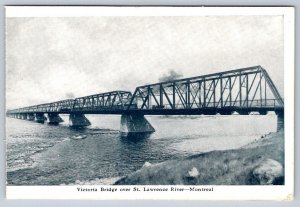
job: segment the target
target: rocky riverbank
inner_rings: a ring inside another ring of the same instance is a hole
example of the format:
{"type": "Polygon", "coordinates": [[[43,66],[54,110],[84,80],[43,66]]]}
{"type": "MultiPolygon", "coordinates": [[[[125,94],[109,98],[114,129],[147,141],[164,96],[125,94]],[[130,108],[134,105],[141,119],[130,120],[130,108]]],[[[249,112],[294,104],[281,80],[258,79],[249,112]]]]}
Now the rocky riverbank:
{"type": "Polygon", "coordinates": [[[166,161],[161,163],[155,164],[146,163],[141,169],[116,181],[115,185],[267,185],[271,184],[276,185],[280,185],[284,184],[284,131],[283,130],[263,136],[251,143],[239,149],[219,151],[214,151],[191,156],[183,159],[166,161]]]}

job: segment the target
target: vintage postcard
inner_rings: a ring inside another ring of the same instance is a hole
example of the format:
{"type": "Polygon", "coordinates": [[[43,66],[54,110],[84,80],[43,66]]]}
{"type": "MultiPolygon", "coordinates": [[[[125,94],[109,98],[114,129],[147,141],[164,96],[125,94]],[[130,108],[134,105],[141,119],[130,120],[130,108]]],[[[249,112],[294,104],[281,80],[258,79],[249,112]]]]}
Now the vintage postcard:
{"type": "Polygon", "coordinates": [[[12,199],[172,199],[185,200],[292,200],[294,190],[294,7],[111,7],[7,6],[6,11],[6,140],[7,147],[6,184],[7,198],[12,199]]]}

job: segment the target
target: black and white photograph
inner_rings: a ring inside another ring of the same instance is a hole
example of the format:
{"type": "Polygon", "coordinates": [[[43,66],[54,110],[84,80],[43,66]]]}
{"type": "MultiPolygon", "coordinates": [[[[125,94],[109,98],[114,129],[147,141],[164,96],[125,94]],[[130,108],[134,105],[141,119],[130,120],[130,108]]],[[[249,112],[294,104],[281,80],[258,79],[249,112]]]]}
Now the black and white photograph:
{"type": "MultiPolygon", "coordinates": [[[[244,196],[236,199],[263,199],[259,192],[266,192],[265,199],[293,199],[293,152],[294,126],[293,43],[294,11],[292,7],[239,8],[155,7],[8,7],[6,9],[5,45],[6,77],[6,182],[9,198],[23,198],[17,189],[31,189],[26,187],[70,189],[75,197],[86,196],[98,199],[105,199],[103,193],[115,196],[114,192],[126,199],[150,198],[153,193],[169,199],[173,194],[186,199],[212,199],[222,195],[228,199],[235,197],[225,188],[237,187],[232,192],[244,191],[244,196]],[[253,197],[245,192],[254,192],[253,197]]],[[[45,198],[32,193],[31,198],[45,198]]]]}

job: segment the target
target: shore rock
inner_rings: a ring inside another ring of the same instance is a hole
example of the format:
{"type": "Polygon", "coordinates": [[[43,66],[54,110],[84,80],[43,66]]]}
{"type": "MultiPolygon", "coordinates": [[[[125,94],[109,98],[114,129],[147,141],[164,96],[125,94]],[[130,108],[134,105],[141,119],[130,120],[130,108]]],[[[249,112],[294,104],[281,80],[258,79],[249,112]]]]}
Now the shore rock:
{"type": "Polygon", "coordinates": [[[149,162],[145,162],[143,166],[142,167],[142,168],[151,166],[152,164],[149,162]]]}
{"type": "Polygon", "coordinates": [[[193,167],[188,173],[189,176],[192,177],[197,177],[199,174],[198,170],[196,169],[198,168],[193,167]]]}
{"type": "Polygon", "coordinates": [[[264,161],[256,167],[254,168],[253,172],[253,176],[258,180],[259,184],[263,185],[267,185],[276,184],[277,181],[282,179],[283,177],[283,167],[280,163],[275,160],[271,159],[267,159],[264,161]]]}

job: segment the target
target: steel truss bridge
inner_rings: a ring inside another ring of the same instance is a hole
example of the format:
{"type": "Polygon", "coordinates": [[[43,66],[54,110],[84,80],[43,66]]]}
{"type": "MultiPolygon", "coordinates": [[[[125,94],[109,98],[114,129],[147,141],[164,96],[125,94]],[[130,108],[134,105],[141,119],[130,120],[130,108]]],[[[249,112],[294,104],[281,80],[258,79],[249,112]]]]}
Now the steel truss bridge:
{"type": "MultiPolygon", "coordinates": [[[[283,117],[284,111],[284,102],[270,77],[265,69],[260,66],[250,67],[194,77],[175,80],[140,86],[136,87],[134,93],[127,91],[115,91],[86,96],[73,99],[69,99],[10,110],[7,111],[7,116],[17,118],[42,121],[40,117],[47,113],[50,123],[52,117],[57,117],[58,114],[70,114],[70,118],[74,125],[84,125],[81,120],[86,119],[83,114],[122,114],[121,124],[127,125],[125,131],[137,131],[128,128],[139,128],[143,132],[143,127],[137,126],[144,122],[149,124],[142,115],[214,115],[218,114],[223,115],[230,115],[235,112],[241,115],[247,115],[254,111],[264,115],[269,111],[273,111],[278,115],[283,117]],[[135,123],[134,119],[138,120],[141,123],[135,123]]],[[[54,123],[58,122],[57,119],[52,119],[54,123]]],[[[44,116],[42,119],[47,120],[44,116]]],[[[90,125],[87,121],[86,125],[90,125]]]]}

